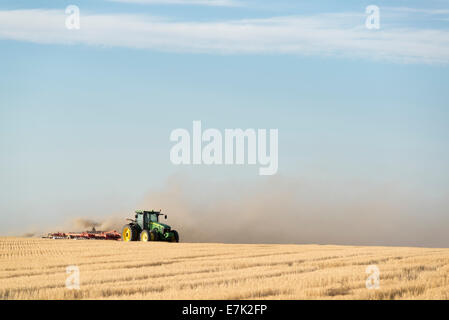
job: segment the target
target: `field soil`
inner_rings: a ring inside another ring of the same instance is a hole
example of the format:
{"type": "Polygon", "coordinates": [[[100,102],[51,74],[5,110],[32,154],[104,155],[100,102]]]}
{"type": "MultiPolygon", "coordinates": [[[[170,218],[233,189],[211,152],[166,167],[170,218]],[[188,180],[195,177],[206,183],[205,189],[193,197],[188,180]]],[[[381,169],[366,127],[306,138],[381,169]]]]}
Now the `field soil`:
{"type": "Polygon", "coordinates": [[[0,299],[449,299],[449,249],[429,249],[425,248],[310,245],[246,244],[132,242],[88,240],[64,240],[0,237],[0,299]],[[67,289],[66,282],[76,276],[76,267],[79,271],[79,289],[67,289]],[[375,288],[376,270],[379,270],[379,287],[375,288]]]}

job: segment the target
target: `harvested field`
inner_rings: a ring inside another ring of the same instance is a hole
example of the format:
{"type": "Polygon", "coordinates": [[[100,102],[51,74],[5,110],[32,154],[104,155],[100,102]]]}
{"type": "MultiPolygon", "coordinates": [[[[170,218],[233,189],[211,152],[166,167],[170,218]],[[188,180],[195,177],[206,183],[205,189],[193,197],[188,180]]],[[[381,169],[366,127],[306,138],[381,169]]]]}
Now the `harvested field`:
{"type": "Polygon", "coordinates": [[[236,244],[202,243],[153,243],[89,240],[60,240],[0,237],[0,299],[449,299],[449,249],[315,245],[236,244]],[[80,273],[80,290],[70,290],[66,288],[66,268],[71,265],[78,266],[80,273]],[[376,265],[380,271],[380,287],[376,289],[366,289],[366,281],[369,276],[365,270],[370,265],[376,265]]]}

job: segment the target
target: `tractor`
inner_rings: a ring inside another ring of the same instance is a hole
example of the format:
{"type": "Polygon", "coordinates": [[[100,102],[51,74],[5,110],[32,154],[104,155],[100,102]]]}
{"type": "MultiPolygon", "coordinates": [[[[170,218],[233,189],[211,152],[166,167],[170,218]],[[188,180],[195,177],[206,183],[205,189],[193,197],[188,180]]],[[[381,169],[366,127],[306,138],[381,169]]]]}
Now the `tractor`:
{"type": "MultiPolygon", "coordinates": [[[[135,219],[126,219],[131,221],[123,227],[121,236],[123,241],[136,241],[140,240],[145,242],[150,241],[158,241],[179,242],[179,236],[177,230],[171,230],[171,227],[158,221],[159,217],[163,215],[160,211],[135,211],[135,219]]],[[[163,216],[167,219],[167,215],[163,216]]]]}

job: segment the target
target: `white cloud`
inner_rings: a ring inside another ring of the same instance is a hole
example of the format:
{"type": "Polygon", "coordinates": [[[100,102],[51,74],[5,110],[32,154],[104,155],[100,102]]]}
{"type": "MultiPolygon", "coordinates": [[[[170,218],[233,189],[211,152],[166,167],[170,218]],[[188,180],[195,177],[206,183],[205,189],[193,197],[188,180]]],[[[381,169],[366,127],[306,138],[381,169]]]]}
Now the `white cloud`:
{"type": "Polygon", "coordinates": [[[65,25],[66,16],[63,11],[49,10],[14,10],[12,11],[0,11],[0,38],[41,43],[64,44],[81,44],[138,48],[172,52],[184,52],[226,54],[288,54],[330,56],[337,56],[375,60],[384,60],[403,63],[449,63],[449,31],[430,29],[393,29],[367,30],[364,26],[365,15],[359,14],[334,14],[307,16],[296,16],[209,22],[182,22],[141,15],[107,14],[88,14],[81,12],[81,30],[66,30],[65,25]]]}
{"type": "Polygon", "coordinates": [[[420,8],[402,7],[386,7],[385,9],[402,13],[414,13],[432,15],[449,15],[449,10],[445,9],[424,9],[420,8]]]}
{"type": "Polygon", "coordinates": [[[243,4],[237,1],[231,0],[107,0],[113,2],[129,3],[142,4],[147,4],[170,5],[192,5],[213,6],[240,6],[243,4]]]}

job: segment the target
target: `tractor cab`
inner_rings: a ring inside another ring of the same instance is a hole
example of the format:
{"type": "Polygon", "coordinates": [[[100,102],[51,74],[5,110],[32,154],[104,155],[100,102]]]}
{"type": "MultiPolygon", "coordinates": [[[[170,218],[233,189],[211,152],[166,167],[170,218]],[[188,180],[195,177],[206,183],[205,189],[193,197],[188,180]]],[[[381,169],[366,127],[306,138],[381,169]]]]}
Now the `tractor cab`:
{"type": "MultiPolygon", "coordinates": [[[[159,216],[163,215],[160,211],[135,211],[135,217],[136,221],[140,226],[144,226],[148,225],[149,222],[154,222],[158,223],[159,221],[159,216]]],[[[167,219],[167,215],[165,215],[164,214],[166,220],[167,219]]]]}

